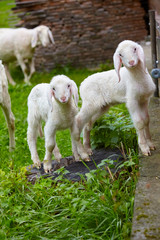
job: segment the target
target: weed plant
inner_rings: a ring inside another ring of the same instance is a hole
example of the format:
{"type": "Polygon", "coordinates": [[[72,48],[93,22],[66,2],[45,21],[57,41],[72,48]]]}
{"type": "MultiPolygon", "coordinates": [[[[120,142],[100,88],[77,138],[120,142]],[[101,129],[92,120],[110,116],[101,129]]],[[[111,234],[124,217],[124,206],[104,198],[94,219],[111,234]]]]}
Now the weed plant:
{"type": "Polygon", "coordinates": [[[133,150],[134,148],[137,154],[138,152],[138,148],[136,136],[136,131],[133,125],[133,123],[130,116],[128,111],[124,104],[123,104],[112,107],[106,114],[105,114],[99,119],[96,122],[91,133],[92,141],[92,147],[95,148],[99,148],[104,147],[106,148],[110,146],[111,147],[120,147],[122,142],[124,147],[125,151],[128,151],[129,146],[132,146],[133,150]]]}

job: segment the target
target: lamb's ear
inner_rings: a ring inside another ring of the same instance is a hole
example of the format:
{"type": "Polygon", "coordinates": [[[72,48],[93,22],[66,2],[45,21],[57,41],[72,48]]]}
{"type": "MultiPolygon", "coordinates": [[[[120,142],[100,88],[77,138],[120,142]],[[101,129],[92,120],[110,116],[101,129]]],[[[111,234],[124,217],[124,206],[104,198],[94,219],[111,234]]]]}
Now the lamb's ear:
{"type": "Polygon", "coordinates": [[[34,48],[37,46],[38,38],[38,33],[35,29],[31,40],[31,47],[34,48]]]}
{"type": "Polygon", "coordinates": [[[48,103],[50,107],[52,113],[53,109],[52,98],[54,96],[53,92],[49,87],[49,91],[47,95],[48,103]]]}
{"type": "Polygon", "coordinates": [[[78,94],[78,89],[76,84],[73,80],[69,80],[71,81],[71,92],[74,97],[74,101],[76,106],[78,106],[79,95],[78,94]]]}
{"type": "Polygon", "coordinates": [[[52,44],[56,44],[55,43],[51,30],[48,29],[48,35],[50,40],[52,44]]]}
{"type": "Polygon", "coordinates": [[[113,59],[114,65],[114,67],[118,75],[119,83],[121,79],[120,76],[120,70],[122,63],[121,57],[119,55],[117,51],[114,53],[113,59]]]}
{"type": "Polygon", "coordinates": [[[141,61],[145,71],[146,71],[145,58],[143,49],[138,43],[137,46],[137,52],[139,60],[141,61]]]}

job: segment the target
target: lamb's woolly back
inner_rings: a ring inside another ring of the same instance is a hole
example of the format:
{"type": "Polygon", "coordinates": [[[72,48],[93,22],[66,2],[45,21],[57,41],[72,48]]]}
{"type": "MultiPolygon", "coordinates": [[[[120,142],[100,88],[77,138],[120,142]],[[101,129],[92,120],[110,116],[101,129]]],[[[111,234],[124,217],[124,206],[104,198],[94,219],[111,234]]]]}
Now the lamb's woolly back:
{"type": "Polygon", "coordinates": [[[114,69],[109,71],[105,71],[100,73],[96,73],[88,77],[81,83],[80,88],[80,95],[83,100],[85,104],[89,103],[92,105],[94,105],[99,108],[107,104],[113,104],[119,102],[123,102],[125,101],[124,96],[126,91],[126,87],[125,83],[123,79],[119,84],[118,79],[118,77],[114,69]]]}

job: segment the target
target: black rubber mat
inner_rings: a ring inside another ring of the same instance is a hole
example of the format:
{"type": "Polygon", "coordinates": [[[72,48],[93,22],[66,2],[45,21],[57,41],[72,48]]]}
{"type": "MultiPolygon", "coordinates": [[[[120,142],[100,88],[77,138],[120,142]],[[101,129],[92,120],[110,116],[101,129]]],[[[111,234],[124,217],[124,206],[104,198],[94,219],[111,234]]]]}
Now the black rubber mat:
{"type": "Polygon", "coordinates": [[[115,167],[111,169],[113,173],[114,172],[116,171],[118,165],[123,161],[123,157],[119,149],[95,149],[97,150],[93,150],[93,155],[90,157],[91,161],[87,162],[74,162],[73,157],[71,156],[61,159],[61,160],[60,164],[53,160],[52,162],[52,166],[53,170],[52,172],[48,174],[44,172],[43,166],[43,162],[40,169],[35,168],[33,165],[27,167],[28,173],[28,180],[32,182],[33,181],[34,181],[41,176],[46,177],[52,177],[52,179],[54,179],[59,175],[54,171],[62,167],[66,167],[64,168],[70,172],[65,175],[66,178],[71,180],[74,181],[80,181],[81,179],[81,175],[85,176],[85,174],[89,172],[91,170],[96,169],[101,162],[101,161],[105,159],[109,159],[113,160],[113,165],[114,163],[115,167]]]}

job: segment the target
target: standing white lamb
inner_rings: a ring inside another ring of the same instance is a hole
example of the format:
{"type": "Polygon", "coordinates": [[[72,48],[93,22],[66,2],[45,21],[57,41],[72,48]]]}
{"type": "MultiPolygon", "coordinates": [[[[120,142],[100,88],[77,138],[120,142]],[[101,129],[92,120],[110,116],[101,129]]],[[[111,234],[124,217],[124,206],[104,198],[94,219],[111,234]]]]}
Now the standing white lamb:
{"type": "Polygon", "coordinates": [[[24,76],[24,80],[27,84],[28,83],[32,75],[35,71],[34,60],[34,56],[35,48],[40,45],[47,47],[50,43],[54,44],[54,41],[53,36],[51,31],[47,26],[41,25],[40,26],[33,28],[35,29],[19,28],[14,28],[16,29],[8,28],[1,28],[0,31],[0,58],[3,62],[5,66],[6,72],[9,81],[13,86],[15,83],[12,78],[8,69],[8,64],[11,62],[16,60],[20,66],[23,72],[24,76]]]}
{"type": "MultiPolygon", "coordinates": [[[[45,121],[44,133],[45,135],[45,148],[46,150],[43,164],[45,172],[50,172],[52,168],[52,160],[51,162],[52,152],[53,152],[56,160],[60,162],[61,156],[58,148],[56,144],[55,136],[57,130],[61,130],[69,128],[71,132],[71,139],[72,137],[72,129],[75,116],[78,111],[77,105],[79,96],[78,95],[78,89],[74,81],[64,75],[58,75],[53,77],[50,84],[45,83],[39,84],[32,89],[29,95],[28,100],[28,123],[27,138],[32,160],[34,164],[37,168],[41,168],[41,162],[38,155],[36,147],[36,143],[38,134],[39,132],[42,136],[41,121],[45,121]],[[73,100],[72,94],[75,98],[73,100]]],[[[79,158],[76,146],[72,138],[72,149],[75,160],[79,162],[79,158]]]]}
{"type": "Polygon", "coordinates": [[[9,135],[9,149],[10,151],[14,150],[15,146],[15,119],[13,114],[11,110],[11,103],[10,96],[8,92],[8,83],[7,78],[6,76],[4,67],[1,60],[0,61],[0,105],[2,109],[6,119],[8,127],[9,135]]]}
{"type": "Polygon", "coordinates": [[[90,131],[94,122],[112,106],[112,105],[125,102],[131,116],[138,135],[138,143],[141,150],[144,155],[151,155],[150,151],[155,149],[153,142],[152,144],[149,128],[149,120],[148,107],[149,101],[155,90],[155,85],[145,66],[144,52],[141,46],[135,42],[126,39],[119,44],[114,54],[114,64],[115,70],[112,70],[94,74],[86,78],[82,83],[80,87],[80,93],[82,100],[82,107],[75,119],[75,123],[73,135],[75,140],[77,143],[77,148],[79,155],[83,154],[87,151],[88,154],[93,154],[90,145],[90,131]],[[84,150],[78,144],[80,138],[80,134],[83,128],[84,130],[84,150]],[[120,68],[123,63],[124,67],[120,68]]]}

